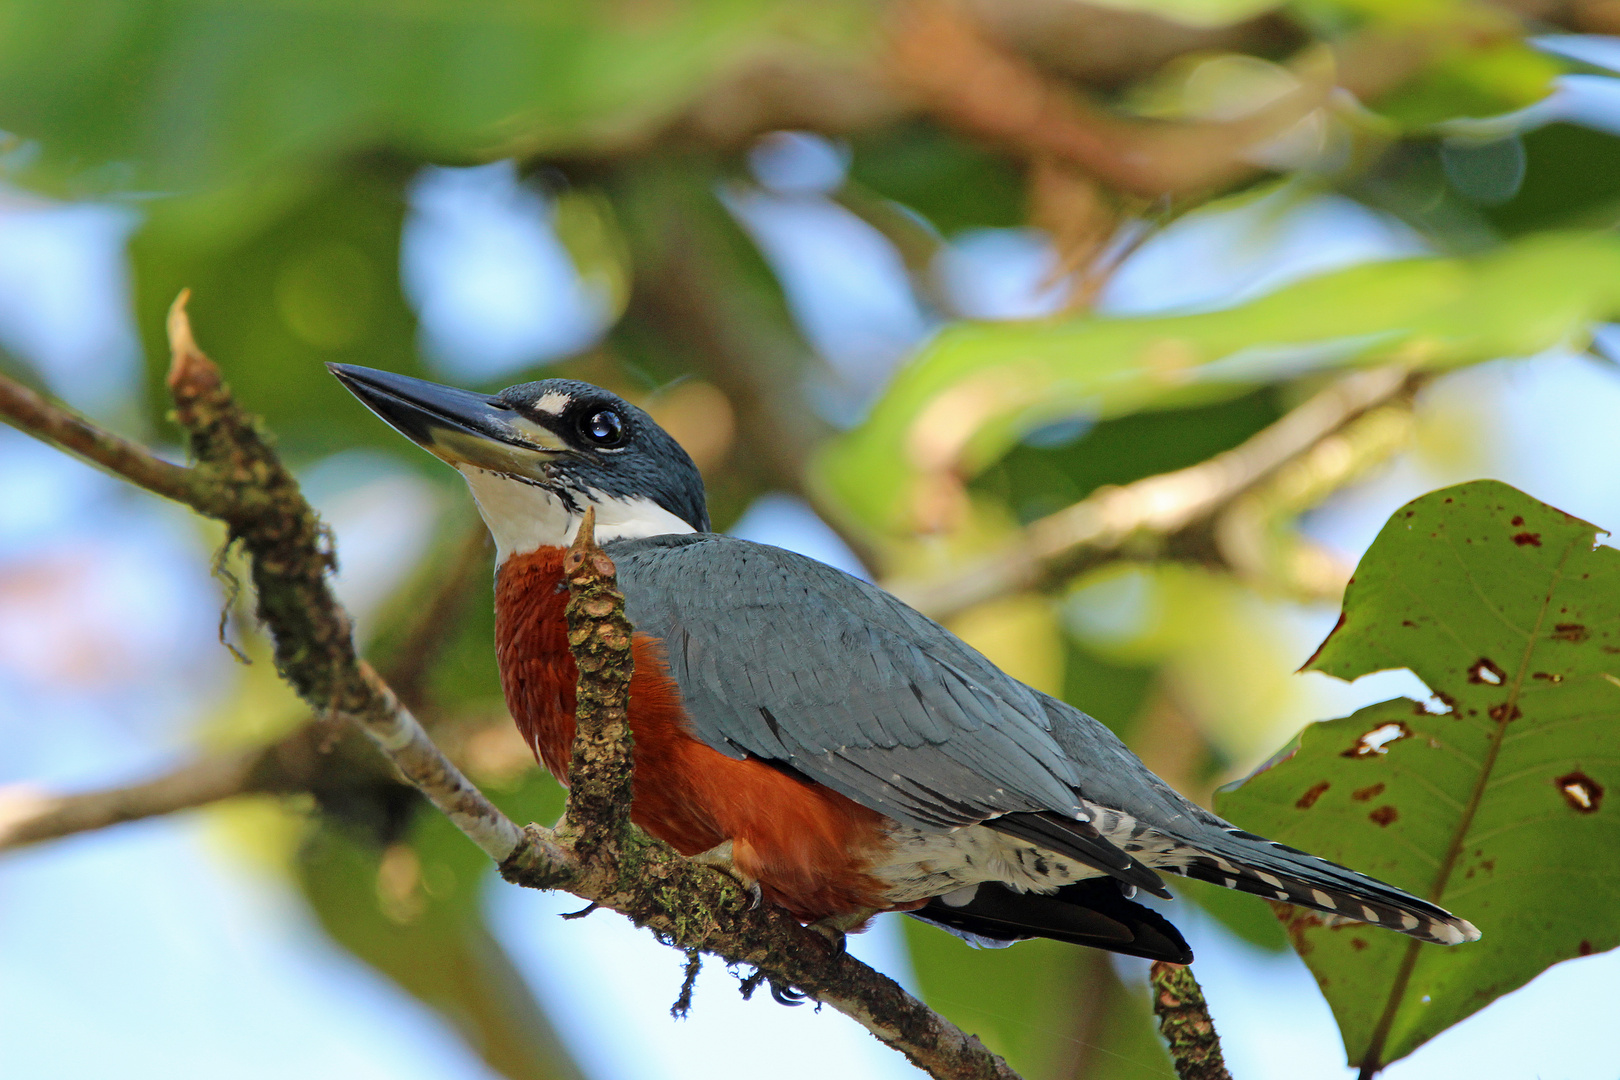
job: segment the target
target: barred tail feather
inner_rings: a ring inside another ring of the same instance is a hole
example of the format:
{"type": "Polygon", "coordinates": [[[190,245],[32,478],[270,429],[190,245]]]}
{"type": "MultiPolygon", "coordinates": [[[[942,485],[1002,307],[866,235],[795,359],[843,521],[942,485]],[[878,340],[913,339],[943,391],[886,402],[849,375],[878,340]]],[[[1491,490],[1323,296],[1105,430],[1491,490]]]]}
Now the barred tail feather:
{"type": "Polygon", "coordinates": [[[1228,826],[1219,841],[1185,849],[1178,865],[1160,865],[1160,869],[1271,899],[1394,930],[1422,940],[1449,945],[1477,940],[1481,933],[1470,923],[1429,902],[1366,875],[1290,847],[1228,826]]]}

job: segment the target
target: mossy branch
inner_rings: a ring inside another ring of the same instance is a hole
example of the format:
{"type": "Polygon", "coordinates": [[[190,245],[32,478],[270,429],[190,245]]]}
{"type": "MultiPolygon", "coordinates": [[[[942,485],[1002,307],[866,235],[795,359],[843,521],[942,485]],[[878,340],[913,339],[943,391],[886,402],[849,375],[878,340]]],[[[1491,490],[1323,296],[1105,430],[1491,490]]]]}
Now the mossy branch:
{"type": "Polygon", "coordinates": [[[1220,1044],[1201,989],[1189,967],[1161,962],[1153,963],[1150,976],[1154,1010],[1181,1080],[1232,1080],[1225,1066],[1220,1044]]]}
{"type": "Polygon", "coordinates": [[[570,761],[570,788],[566,819],[577,854],[588,859],[602,844],[619,838],[629,821],[634,763],[633,737],[629,722],[629,687],[633,672],[632,627],[625,613],[625,598],[616,586],[616,568],[611,558],[596,545],[594,538],[595,507],[587,509],[562,568],[571,595],[565,611],[569,643],[579,674],[576,696],[576,730],[570,761]]]}

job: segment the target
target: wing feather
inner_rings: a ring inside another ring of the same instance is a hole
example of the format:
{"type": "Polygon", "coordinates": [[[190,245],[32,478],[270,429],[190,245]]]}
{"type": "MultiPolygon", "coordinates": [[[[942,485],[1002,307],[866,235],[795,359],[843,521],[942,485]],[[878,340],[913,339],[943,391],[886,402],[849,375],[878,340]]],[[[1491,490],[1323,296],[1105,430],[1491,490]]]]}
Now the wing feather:
{"type": "Polygon", "coordinates": [[[864,582],[791,552],[725,537],[702,534],[611,543],[634,626],[664,640],[672,675],[679,684],[696,736],[730,755],[749,754],[782,762],[898,820],[930,828],[953,827],[1016,811],[1082,815],[1073,765],[1051,733],[1051,719],[1039,695],[1007,676],[947,630],[864,582]]]}

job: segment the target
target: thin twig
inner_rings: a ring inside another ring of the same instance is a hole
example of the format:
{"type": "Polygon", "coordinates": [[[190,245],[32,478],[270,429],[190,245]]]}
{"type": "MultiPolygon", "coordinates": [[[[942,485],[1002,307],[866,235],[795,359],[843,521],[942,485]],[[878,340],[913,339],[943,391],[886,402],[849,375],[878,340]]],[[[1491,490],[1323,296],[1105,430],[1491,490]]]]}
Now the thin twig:
{"type": "Polygon", "coordinates": [[[0,376],[0,416],[18,428],[100,466],[110,472],[155,493],[203,511],[204,505],[214,505],[218,493],[200,483],[195,471],[164,460],[143,447],[99,427],[69,411],[46,401],[43,397],[12,379],[0,376]]]}
{"type": "Polygon", "coordinates": [[[1131,539],[1146,536],[1163,541],[1207,521],[1260,481],[1370,409],[1412,389],[1414,377],[1401,368],[1387,367],[1356,372],[1339,380],[1235,448],[1196,465],[1122,486],[1102,488],[1078,503],[1028,525],[1013,545],[968,563],[937,579],[886,582],[888,590],[934,618],[944,618],[980,603],[1036,585],[1049,578],[1068,575],[1087,563],[1113,556],[1131,539]]]}
{"type": "Polygon", "coordinates": [[[1154,1010],[1181,1080],[1231,1080],[1223,1059],[1221,1047],[1201,989],[1189,967],[1161,962],[1152,964],[1150,976],[1154,1010]]]}
{"type": "Polygon", "coordinates": [[[19,787],[0,788],[0,851],[196,807],[246,793],[266,790],[258,777],[265,756],[263,749],[256,749],[200,759],[150,781],[126,787],[71,795],[35,793],[19,787]]]}
{"type": "MultiPolygon", "coordinates": [[[[1279,589],[1302,599],[1340,600],[1354,564],[1302,535],[1295,526],[1298,515],[1387,462],[1411,441],[1415,426],[1411,393],[1402,393],[1358,416],[1291,459],[1250,490],[1230,501],[1215,519],[1213,533],[1216,548],[1232,571],[1260,587],[1279,589]]],[[[1414,389],[1418,379],[1411,379],[1407,389],[1414,389]]]]}
{"type": "MultiPolygon", "coordinates": [[[[208,754],[184,763],[165,774],[130,785],[70,794],[43,794],[14,787],[12,799],[0,788],[0,851],[196,808],[239,796],[332,790],[374,783],[380,775],[392,775],[393,767],[362,737],[343,741],[342,734],[353,729],[317,715],[269,744],[208,754]]],[[[386,680],[409,705],[421,701],[427,672],[458,620],[457,607],[465,604],[468,587],[488,549],[488,535],[481,522],[460,545],[450,567],[399,644],[389,648],[383,668],[386,680]]],[[[9,388],[0,383],[0,396],[9,388]]]]}

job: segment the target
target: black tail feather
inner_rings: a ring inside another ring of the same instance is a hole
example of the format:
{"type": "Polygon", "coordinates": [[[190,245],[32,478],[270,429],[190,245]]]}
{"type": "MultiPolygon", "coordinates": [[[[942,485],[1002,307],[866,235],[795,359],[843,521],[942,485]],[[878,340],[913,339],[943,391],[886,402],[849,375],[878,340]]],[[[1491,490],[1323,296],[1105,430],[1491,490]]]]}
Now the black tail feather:
{"type": "Polygon", "coordinates": [[[1158,912],[1127,899],[1113,878],[1093,878],[1065,886],[1050,894],[1021,893],[995,882],[982,883],[965,903],[953,904],[937,896],[910,915],[982,944],[1006,944],[1036,936],[1149,959],[1184,964],[1192,962],[1192,952],[1178,930],[1158,912]]]}

